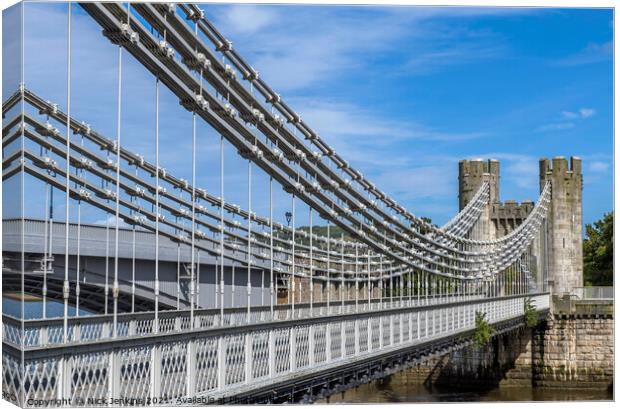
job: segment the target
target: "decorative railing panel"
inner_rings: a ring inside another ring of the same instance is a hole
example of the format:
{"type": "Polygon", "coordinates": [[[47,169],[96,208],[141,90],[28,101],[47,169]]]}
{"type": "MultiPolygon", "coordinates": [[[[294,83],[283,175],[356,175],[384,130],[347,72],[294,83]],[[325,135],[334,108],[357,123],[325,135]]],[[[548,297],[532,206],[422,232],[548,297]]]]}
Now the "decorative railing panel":
{"type": "Polygon", "coordinates": [[[206,394],[215,398],[230,395],[243,388],[278,382],[295,376],[297,371],[318,371],[336,367],[344,362],[366,359],[374,354],[394,351],[432,340],[454,336],[473,329],[476,310],[487,312],[491,324],[522,317],[526,298],[531,298],[538,312],[549,308],[549,295],[544,293],[530,296],[523,295],[474,300],[463,302],[399,308],[392,310],[318,317],[304,320],[276,321],[230,328],[214,328],[112,340],[101,340],[95,344],[60,345],[51,347],[27,347],[24,352],[24,378],[19,374],[19,349],[5,342],[3,382],[4,391],[30,400],[51,398],[60,397],[91,407],[97,400],[110,398],[151,399],[161,402],[174,403],[178,397],[206,394]]]}

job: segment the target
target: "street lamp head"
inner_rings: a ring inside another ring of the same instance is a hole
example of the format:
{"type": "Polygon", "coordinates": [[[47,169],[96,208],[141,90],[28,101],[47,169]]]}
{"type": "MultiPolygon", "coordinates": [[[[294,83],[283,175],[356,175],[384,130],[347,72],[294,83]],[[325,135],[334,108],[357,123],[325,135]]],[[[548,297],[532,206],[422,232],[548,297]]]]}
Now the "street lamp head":
{"type": "Polygon", "coordinates": [[[292,213],[288,211],[285,214],[286,219],[289,226],[290,228],[290,223],[292,219],[292,213]]]}

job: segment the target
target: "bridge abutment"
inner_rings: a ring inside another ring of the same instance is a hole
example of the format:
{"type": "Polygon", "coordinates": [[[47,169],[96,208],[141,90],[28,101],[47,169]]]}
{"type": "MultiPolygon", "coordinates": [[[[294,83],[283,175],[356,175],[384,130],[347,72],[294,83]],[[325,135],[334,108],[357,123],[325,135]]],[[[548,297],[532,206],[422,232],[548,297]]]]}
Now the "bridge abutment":
{"type": "Polygon", "coordinates": [[[497,387],[522,387],[527,386],[551,388],[606,389],[613,387],[613,301],[578,300],[554,297],[554,312],[550,314],[534,328],[525,327],[497,336],[485,347],[470,346],[427,361],[409,370],[408,378],[433,385],[485,390],[497,387]]]}

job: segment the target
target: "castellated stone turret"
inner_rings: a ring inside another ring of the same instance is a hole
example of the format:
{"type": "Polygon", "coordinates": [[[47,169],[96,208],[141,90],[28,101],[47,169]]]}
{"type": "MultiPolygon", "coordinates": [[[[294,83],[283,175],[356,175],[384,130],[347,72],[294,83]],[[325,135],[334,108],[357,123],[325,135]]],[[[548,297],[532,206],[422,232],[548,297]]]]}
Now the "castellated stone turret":
{"type": "Polygon", "coordinates": [[[492,159],[488,160],[476,159],[474,160],[461,160],[459,163],[459,211],[463,209],[469,203],[480,187],[486,180],[489,184],[490,188],[490,198],[489,203],[484,209],[476,226],[471,235],[471,239],[488,240],[496,238],[496,231],[490,217],[492,204],[499,202],[499,186],[500,172],[499,161],[492,159]]]}
{"type": "MultiPolygon", "coordinates": [[[[540,191],[548,180],[551,184],[551,198],[546,225],[541,228],[540,235],[533,240],[530,258],[535,265],[534,273],[538,276],[537,280],[548,280],[551,292],[555,294],[563,294],[583,285],[582,232],[582,161],[576,157],[571,157],[570,162],[562,157],[555,157],[551,161],[545,158],[540,160],[540,191]]],[[[484,181],[488,181],[490,185],[490,200],[468,236],[473,239],[486,240],[498,238],[508,234],[524,222],[534,207],[534,202],[530,201],[517,202],[513,200],[501,201],[499,195],[500,163],[496,160],[463,160],[459,162],[459,211],[469,203],[484,181]]]]}
{"type": "Polygon", "coordinates": [[[582,194],[583,184],[581,159],[576,157],[570,157],[570,165],[565,157],[554,157],[550,162],[547,158],[540,159],[540,185],[541,191],[546,181],[551,181],[551,201],[548,216],[547,239],[549,283],[554,294],[562,294],[570,291],[574,288],[583,286],[582,221],[582,194]]]}
{"type": "Polygon", "coordinates": [[[476,159],[474,160],[461,160],[459,163],[459,210],[462,210],[470,201],[484,181],[488,181],[490,186],[490,202],[494,203],[499,201],[499,190],[500,168],[499,161],[492,159],[488,160],[476,159]]]}

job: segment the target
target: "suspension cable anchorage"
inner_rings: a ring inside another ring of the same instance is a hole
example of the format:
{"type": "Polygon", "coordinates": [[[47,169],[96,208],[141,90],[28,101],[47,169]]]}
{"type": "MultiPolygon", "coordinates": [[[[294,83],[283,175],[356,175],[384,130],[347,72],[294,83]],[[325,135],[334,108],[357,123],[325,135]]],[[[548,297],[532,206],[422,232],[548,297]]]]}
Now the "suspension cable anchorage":
{"type": "Polygon", "coordinates": [[[191,211],[188,209],[181,207],[178,208],[173,210],[172,212],[175,216],[182,217],[191,217],[191,211]]]}
{"type": "Polygon", "coordinates": [[[297,124],[301,123],[301,118],[299,114],[295,112],[290,113],[287,118],[288,123],[293,123],[297,124]]]}
{"type": "Polygon", "coordinates": [[[46,122],[43,126],[36,126],[36,130],[40,135],[45,136],[58,136],[60,135],[60,131],[50,123],[46,122]]]}
{"type": "Polygon", "coordinates": [[[227,64],[226,64],[224,68],[224,75],[234,80],[237,78],[237,73],[233,67],[231,65],[227,64]]]}
{"type": "Polygon", "coordinates": [[[234,118],[237,116],[237,112],[232,106],[230,103],[226,103],[224,106],[224,112],[229,116],[232,118],[234,118]]]}
{"type": "Polygon", "coordinates": [[[284,155],[283,152],[276,147],[271,151],[272,155],[272,158],[270,159],[280,162],[284,159],[284,155]]]}
{"type": "Polygon", "coordinates": [[[190,189],[189,188],[189,183],[186,179],[182,178],[179,178],[180,186],[186,190],[190,189]]]}
{"type": "Polygon", "coordinates": [[[52,103],[52,102],[48,100],[46,101],[46,105],[45,107],[40,109],[39,112],[40,115],[57,115],[58,113],[58,104],[56,103],[52,103]]]}
{"type": "Polygon", "coordinates": [[[186,66],[195,71],[199,71],[203,70],[207,71],[211,69],[212,64],[210,60],[206,55],[198,51],[195,55],[185,57],[181,60],[186,66]]]}
{"type": "MultiPolygon", "coordinates": [[[[201,197],[206,200],[208,199],[208,194],[206,189],[197,187],[195,190],[197,194],[201,197]]],[[[199,207],[204,208],[203,206],[199,205],[199,207]]]]}
{"type": "Polygon", "coordinates": [[[130,160],[130,164],[133,164],[144,168],[145,162],[144,156],[139,154],[135,154],[135,159],[130,160]]]}
{"type": "Polygon", "coordinates": [[[324,155],[319,151],[312,151],[311,155],[315,162],[320,162],[321,158],[324,155]]]}
{"type": "Polygon", "coordinates": [[[183,107],[189,111],[194,112],[198,110],[207,111],[210,107],[209,103],[204,96],[200,93],[195,93],[192,98],[185,98],[180,100],[179,102],[183,107]]]}
{"type": "Polygon", "coordinates": [[[16,133],[22,135],[20,134],[24,133],[27,128],[25,123],[22,121],[21,121],[17,124],[16,129],[16,133]]]}
{"type": "Polygon", "coordinates": [[[80,188],[78,192],[78,195],[80,198],[88,200],[91,199],[91,192],[90,192],[83,188],[80,188]]]}
{"type": "Polygon", "coordinates": [[[71,161],[72,166],[79,169],[91,169],[93,165],[93,161],[86,157],[81,156],[83,157],[77,158],[71,157],[70,161],[71,161]]]}
{"type": "Polygon", "coordinates": [[[245,79],[250,81],[254,81],[258,79],[259,77],[259,72],[254,69],[253,67],[249,67],[249,71],[247,70],[244,72],[243,77],[245,79]]]}
{"type": "Polygon", "coordinates": [[[322,189],[321,185],[318,181],[314,180],[308,190],[310,192],[318,193],[322,191],[322,189]]]}
{"type": "Polygon", "coordinates": [[[265,117],[263,113],[258,109],[257,108],[253,108],[252,111],[252,115],[255,120],[262,123],[263,122],[265,121],[265,117]]]}
{"type": "Polygon", "coordinates": [[[111,41],[114,45],[124,45],[132,43],[137,44],[139,40],[139,34],[132,29],[128,23],[122,23],[120,29],[118,28],[106,29],[102,30],[102,34],[111,41]]]}
{"type": "Polygon", "coordinates": [[[201,9],[195,6],[188,10],[186,17],[187,20],[190,20],[195,23],[205,18],[204,10],[201,9]]]}
{"type": "Polygon", "coordinates": [[[255,145],[253,145],[250,149],[251,154],[257,159],[259,160],[263,158],[263,151],[260,149],[255,145]]]}
{"type": "Polygon", "coordinates": [[[232,42],[228,40],[224,40],[223,42],[219,40],[216,46],[216,51],[226,53],[224,52],[229,52],[233,50],[233,44],[232,42]]]}
{"type": "Polygon", "coordinates": [[[267,96],[265,102],[273,104],[280,103],[281,99],[280,95],[278,93],[274,92],[267,96]]]}
{"type": "Polygon", "coordinates": [[[134,214],[133,217],[133,224],[142,225],[146,225],[147,219],[148,218],[144,215],[140,214],[134,214]]]}
{"type": "Polygon", "coordinates": [[[52,171],[54,171],[58,169],[58,163],[52,158],[48,156],[44,156],[42,157],[36,157],[33,159],[33,163],[37,166],[52,171]]]}
{"type": "Polygon", "coordinates": [[[208,214],[208,210],[207,209],[204,205],[198,204],[195,208],[196,212],[203,214],[208,214]]]}
{"type": "Polygon", "coordinates": [[[157,44],[154,51],[157,51],[159,56],[166,58],[170,58],[170,59],[174,58],[175,54],[175,50],[170,46],[168,42],[164,40],[160,40],[157,44]]]}
{"type": "Polygon", "coordinates": [[[176,12],[176,4],[172,2],[168,3],[167,3],[160,5],[163,7],[161,8],[164,13],[174,15],[176,12]]]}
{"type": "Polygon", "coordinates": [[[96,194],[99,197],[104,199],[115,200],[116,200],[116,192],[110,189],[106,188],[101,191],[97,191],[96,194]]]}
{"type": "Polygon", "coordinates": [[[101,161],[101,166],[106,169],[116,169],[117,165],[116,161],[110,158],[106,158],[106,160],[105,161],[101,161]]]}
{"type": "Polygon", "coordinates": [[[271,121],[271,125],[279,128],[283,127],[285,125],[285,121],[283,117],[277,114],[276,113],[273,117],[273,118],[271,121]]]}

